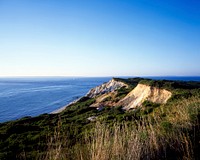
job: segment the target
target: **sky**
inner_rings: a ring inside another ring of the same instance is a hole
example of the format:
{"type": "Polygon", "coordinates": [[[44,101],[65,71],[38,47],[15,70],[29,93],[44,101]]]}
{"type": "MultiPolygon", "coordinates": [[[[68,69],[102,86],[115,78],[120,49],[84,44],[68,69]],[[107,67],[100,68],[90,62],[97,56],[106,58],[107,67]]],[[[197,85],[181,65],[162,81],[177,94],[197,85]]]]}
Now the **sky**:
{"type": "Polygon", "coordinates": [[[0,0],[0,77],[17,76],[87,76],[91,77],[96,76],[200,76],[200,0],[91,0],[0,0]]]}

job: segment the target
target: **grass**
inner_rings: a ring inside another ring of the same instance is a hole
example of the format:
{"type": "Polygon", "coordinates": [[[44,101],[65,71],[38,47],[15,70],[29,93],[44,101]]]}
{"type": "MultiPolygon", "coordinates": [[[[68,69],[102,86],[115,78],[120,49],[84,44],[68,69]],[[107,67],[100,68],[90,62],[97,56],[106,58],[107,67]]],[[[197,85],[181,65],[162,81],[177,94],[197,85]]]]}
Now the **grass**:
{"type": "MultiPolygon", "coordinates": [[[[108,160],[117,159],[124,160],[156,159],[196,159],[200,158],[198,154],[200,137],[199,132],[200,101],[199,97],[191,97],[193,98],[180,100],[180,101],[173,104],[164,105],[155,109],[149,116],[145,116],[138,120],[108,123],[107,121],[97,121],[94,126],[90,131],[84,133],[81,139],[73,146],[67,146],[72,149],[69,155],[65,150],[63,153],[59,152],[60,146],[58,145],[56,149],[50,147],[48,151],[52,152],[51,157],[46,159],[56,159],[58,153],[59,159],[96,160],[108,160]]],[[[59,143],[59,138],[55,141],[59,143]]]]}
{"type": "MultiPolygon", "coordinates": [[[[76,124],[71,124],[71,129],[63,127],[64,118],[60,117],[55,127],[53,132],[49,131],[47,133],[45,142],[39,140],[40,143],[46,143],[45,149],[29,153],[26,149],[16,155],[16,159],[28,159],[32,157],[36,157],[39,159],[72,159],[95,160],[130,159],[193,159],[198,158],[199,142],[199,125],[200,99],[195,97],[188,99],[189,100],[184,99],[177,102],[155,108],[150,114],[144,116],[140,115],[140,119],[135,119],[118,121],[114,118],[111,119],[112,123],[107,120],[103,119],[91,124],[92,126],[88,127],[87,125],[80,127],[82,131],[77,128],[76,124]],[[81,134],[81,136],[77,136],[81,134]]],[[[12,134],[11,141],[16,145],[12,138],[20,138],[17,134],[12,134]]],[[[30,134],[30,138],[37,140],[37,135],[35,138],[30,134]]],[[[19,139],[15,142],[19,144],[19,139]]],[[[34,147],[42,147],[38,145],[34,147]]]]}

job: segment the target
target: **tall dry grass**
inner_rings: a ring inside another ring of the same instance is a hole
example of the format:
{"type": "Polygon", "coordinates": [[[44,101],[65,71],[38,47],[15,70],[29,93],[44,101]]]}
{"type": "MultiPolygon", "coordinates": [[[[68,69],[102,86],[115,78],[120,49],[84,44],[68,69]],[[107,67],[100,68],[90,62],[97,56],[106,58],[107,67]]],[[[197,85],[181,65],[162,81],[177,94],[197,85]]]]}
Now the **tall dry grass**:
{"type": "Polygon", "coordinates": [[[58,122],[56,127],[54,129],[54,134],[52,135],[48,135],[47,138],[47,150],[45,155],[38,156],[37,160],[38,159],[49,160],[63,160],[68,159],[69,151],[69,142],[68,144],[69,139],[68,132],[63,132],[62,126],[62,122],[61,117],[58,122]]]}
{"type": "Polygon", "coordinates": [[[169,157],[174,158],[167,154],[174,154],[177,158],[184,159],[193,159],[194,157],[193,149],[194,147],[192,143],[193,140],[189,131],[198,124],[198,118],[197,118],[200,107],[200,99],[195,97],[189,99],[184,99],[178,102],[163,106],[155,111],[153,114],[129,124],[125,123],[121,124],[116,124],[111,128],[105,124],[101,124],[97,122],[95,129],[91,136],[86,140],[90,157],[85,159],[101,160],[116,159],[164,159],[169,157]]]}
{"type": "Polygon", "coordinates": [[[198,119],[200,108],[200,101],[199,97],[193,97],[189,99],[184,99],[180,101],[159,107],[152,114],[143,117],[139,120],[135,120],[131,122],[126,122],[120,123],[116,122],[112,125],[105,122],[96,122],[95,127],[89,133],[87,132],[83,137],[83,139],[73,146],[66,146],[71,150],[70,154],[62,152],[62,146],[63,140],[59,138],[59,132],[57,131],[53,140],[49,140],[51,144],[48,150],[49,152],[46,157],[46,159],[65,159],[88,160],[138,160],[145,159],[143,160],[160,159],[180,159],[191,160],[195,158],[194,148],[200,146],[194,146],[196,139],[199,139],[199,135],[196,135],[196,128],[199,124],[198,119]]]}

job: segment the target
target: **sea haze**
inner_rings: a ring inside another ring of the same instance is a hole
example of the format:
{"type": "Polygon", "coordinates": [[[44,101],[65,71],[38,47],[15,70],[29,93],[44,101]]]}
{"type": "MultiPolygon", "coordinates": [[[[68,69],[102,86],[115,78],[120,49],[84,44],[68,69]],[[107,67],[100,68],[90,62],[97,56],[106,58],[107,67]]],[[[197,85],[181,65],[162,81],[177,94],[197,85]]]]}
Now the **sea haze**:
{"type": "MultiPolygon", "coordinates": [[[[6,121],[13,120],[27,116],[36,116],[45,113],[49,113],[62,107],[76,99],[84,95],[92,88],[110,80],[112,77],[105,77],[103,78],[1,78],[0,81],[0,122],[4,122],[6,121]]],[[[150,78],[157,79],[180,80],[189,80],[200,81],[200,77],[148,77],[150,78]]]]}

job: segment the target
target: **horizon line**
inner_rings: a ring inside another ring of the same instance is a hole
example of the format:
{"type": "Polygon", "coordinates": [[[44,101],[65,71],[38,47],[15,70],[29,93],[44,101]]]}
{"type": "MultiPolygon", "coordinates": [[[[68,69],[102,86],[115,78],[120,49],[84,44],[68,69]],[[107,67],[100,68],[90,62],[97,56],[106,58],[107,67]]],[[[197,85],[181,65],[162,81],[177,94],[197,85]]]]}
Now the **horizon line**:
{"type": "Polygon", "coordinates": [[[32,75],[34,76],[30,75],[32,76],[0,76],[0,78],[102,78],[100,77],[104,78],[109,77],[107,78],[113,77],[111,78],[120,77],[200,77],[200,75],[123,75],[119,76],[121,75],[115,76],[117,75],[113,76],[60,76],[52,75],[54,76],[49,75],[51,76],[43,75],[45,76],[37,75],[32,75]]]}

